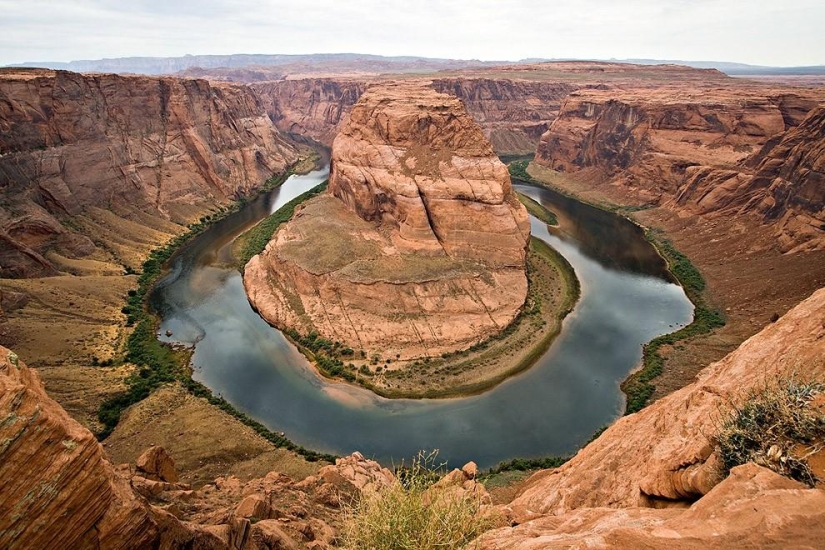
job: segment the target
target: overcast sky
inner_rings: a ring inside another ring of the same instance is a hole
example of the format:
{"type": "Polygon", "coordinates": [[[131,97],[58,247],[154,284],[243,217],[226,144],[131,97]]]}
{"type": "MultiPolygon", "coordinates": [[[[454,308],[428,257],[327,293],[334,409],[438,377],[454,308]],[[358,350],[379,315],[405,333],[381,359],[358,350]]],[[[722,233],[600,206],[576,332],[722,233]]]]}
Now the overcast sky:
{"type": "Polygon", "coordinates": [[[0,65],[28,61],[63,61],[131,56],[178,56],[186,54],[274,53],[287,54],[341,52],[493,60],[515,60],[528,57],[605,59],[612,58],[643,58],[729,61],[778,66],[825,64],[825,0],[538,0],[532,1],[444,0],[298,0],[0,0],[0,65]]]}

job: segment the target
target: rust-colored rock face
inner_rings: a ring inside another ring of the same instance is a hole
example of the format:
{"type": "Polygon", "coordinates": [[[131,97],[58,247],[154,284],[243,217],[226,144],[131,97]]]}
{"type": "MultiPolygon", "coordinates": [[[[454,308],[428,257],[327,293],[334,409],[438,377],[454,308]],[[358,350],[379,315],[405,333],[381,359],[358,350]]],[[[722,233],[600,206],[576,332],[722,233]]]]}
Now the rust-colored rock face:
{"type": "Polygon", "coordinates": [[[564,100],[568,94],[578,89],[580,85],[567,82],[539,82],[520,80],[485,78],[457,78],[433,79],[431,86],[437,91],[455,96],[463,102],[468,112],[481,127],[497,153],[533,153],[540,137],[555,119],[564,100]]]}
{"type": "Polygon", "coordinates": [[[469,117],[458,100],[419,85],[378,85],[363,95],[333,145],[329,194],[310,201],[275,236],[264,252],[246,266],[244,281],[250,301],[273,325],[317,333],[359,349],[386,352],[406,358],[459,350],[501,330],[516,316],[526,297],[525,255],[529,232],[528,216],[512,190],[506,167],[500,162],[478,126],[469,117]]]}
{"type": "Polygon", "coordinates": [[[255,189],[274,173],[282,171],[297,157],[294,147],[276,130],[254,93],[242,86],[210,85],[207,81],[109,75],[87,75],[37,70],[1,70],[0,75],[0,189],[5,205],[0,211],[0,263],[3,275],[19,277],[55,274],[56,268],[43,256],[52,249],[71,259],[90,255],[96,248],[91,239],[61,222],[94,206],[140,220],[140,212],[152,212],[175,222],[188,223],[213,207],[255,189]]]}
{"type": "Polygon", "coordinates": [[[614,183],[622,199],[661,204],[666,208],[698,214],[753,215],[756,223],[775,224],[782,251],[822,248],[825,242],[821,212],[825,199],[822,189],[822,153],[824,140],[821,108],[815,109],[822,98],[820,92],[778,93],[769,89],[733,88],[706,89],[686,87],[619,91],[582,90],[571,94],[551,128],[543,135],[537,149],[536,162],[562,172],[588,171],[592,180],[614,183]]]}
{"type": "Polygon", "coordinates": [[[146,509],[132,492],[128,484],[116,476],[101,447],[92,434],[75,421],[55,402],[46,395],[36,373],[28,368],[9,350],[0,347],[0,480],[0,547],[12,549],[51,548],[131,548],[148,546],[157,534],[157,527],[146,509]]]}
{"type": "Polygon", "coordinates": [[[769,548],[778,550],[791,547],[812,548],[817,546],[822,536],[822,523],[825,518],[825,491],[812,489],[754,464],[746,464],[732,470],[731,475],[688,509],[659,509],[647,508],[615,509],[606,507],[577,509],[565,514],[545,516],[510,529],[499,529],[482,537],[478,547],[487,550],[526,550],[582,548],[603,550],[622,548],[638,548],[672,550],[689,550],[697,548],[769,548]]]}
{"type": "MultiPolygon", "coordinates": [[[[479,124],[497,153],[533,153],[540,137],[554,120],[565,97],[582,85],[565,82],[539,82],[482,77],[454,77],[456,78],[419,79],[420,85],[427,85],[439,92],[451,95],[461,100],[472,118],[479,124]]],[[[250,86],[258,94],[270,117],[282,131],[310,137],[330,146],[346,120],[346,116],[375,78],[341,77],[332,78],[312,78],[254,83],[250,86]]]]}
{"type": "Polygon", "coordinates": [[[395,226],[398,232],[395,242],[400,247],[446,254],[450,257],[489,261],[493,264],[523,268],[526,242],[529,231],[526,212],[513,193],[506,167],[496,158],[489,142],[457,99],[416,86],[385,86],[373,90],[352,110],[349,123],[335,139],[329,190],[364,220],[395,226]]]}
{"type": "Polygon", "coordinates": [[[798,127],[793,127],[769,140],[759,152],[746,159],[742,166],[732,169],[724,169],[701,166],[688,169],[685,176],[685,183],[674,201],[676,205],[701,214],[716,213],[735,215],[750,213],[760,216],[763,222],[775,224],[779,246],[785,252],[825,249],[825,104],[813,109],[798,127]]]}
{"type": "Polygon", "coordinates": [[[269,116],[280,130],[314,139],[329,146],[352,107],[358,100],[366,87],[366,81],[343,78],[331,79],[325,78],[254,83],[250,86],[259,96],[269,116]]]}

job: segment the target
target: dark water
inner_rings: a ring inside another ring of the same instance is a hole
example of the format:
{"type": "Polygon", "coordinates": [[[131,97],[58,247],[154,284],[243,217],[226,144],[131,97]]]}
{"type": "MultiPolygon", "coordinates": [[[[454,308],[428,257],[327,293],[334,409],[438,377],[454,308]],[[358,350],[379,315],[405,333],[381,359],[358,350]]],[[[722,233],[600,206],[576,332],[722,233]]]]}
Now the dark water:
{"type": "Polygon", "coordinates": [[[151,301],[162,315],[161,334],[170,328],[175,335],[163,340],[195,345],[193,364],[196,379],[272,429],[285,432],[295,443],[321,451],[342,454],[356,450],[387,463],[414,455],[420,449],[440,449],[440,458],[458,464],[472,459],[485,468],[505,459],[570,453],[587,440],[594,431],[618,417],[624,406],[619,384],[640,360],[642,343],[691,321],[692,307],[680,287],[671,283],[662,261],[636,226],[623,219],[539,188],[521,185],[516,187],[556,212],[561,226],[552,230],[533,218],[532,233],[552,245],[570,261],[582,284],[582,298],[565,321],[562,333],[534,367],[479,396],[445,400],[386,400],[360,388],[320,379],[299,352],[254,312],[246,300],[238,271],[219,265],[228,255],[228,242],[249,224],[324,179],[324,172],[292,177],[278,190],[217,225],[184,248],[172,261],[170,274],[158,285],[151,301]]]}

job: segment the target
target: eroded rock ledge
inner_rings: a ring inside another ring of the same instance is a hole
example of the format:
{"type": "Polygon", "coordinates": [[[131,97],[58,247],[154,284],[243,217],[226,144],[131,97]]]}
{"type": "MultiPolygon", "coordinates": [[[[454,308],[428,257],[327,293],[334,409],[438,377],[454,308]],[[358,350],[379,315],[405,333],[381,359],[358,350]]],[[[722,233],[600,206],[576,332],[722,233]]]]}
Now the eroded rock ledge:
{"type": "Polygon", "coordinates": [[[467,114],[459,100],[418,85],[386,84],[370,88],[354,107],[349,120],[333,144],[329,192],[305,204],[288,224],[280,229],[262,254],[255,257],[246,265],[244,283],[251,303],[269,322],[281,328],[293,328],[304,334],[312,332],[350,347],[401,359],[434,356],[468,347],[502,330],[516,317],[526,299],[527,287],[525,267],[529,228],[528,216],[512,189],[509,175],[480,129],[467,114]]]}

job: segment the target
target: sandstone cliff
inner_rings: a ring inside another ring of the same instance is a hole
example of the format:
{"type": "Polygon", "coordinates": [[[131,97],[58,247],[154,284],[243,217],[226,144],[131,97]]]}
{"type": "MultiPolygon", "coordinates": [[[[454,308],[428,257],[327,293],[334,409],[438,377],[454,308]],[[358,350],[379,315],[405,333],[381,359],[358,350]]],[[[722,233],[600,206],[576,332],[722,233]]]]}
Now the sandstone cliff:
{"type": "Polygon", "coordinates": [[[822,489],[811,489],[752,464],[733,469],[731,476],[719,484],[718,462],[708,438],[717,432],[719,419],[725,408],[740,402],[750,388],[759,388],[780,377],[822,381],[825,377],[825,289],[820,290],[746,342],[734,352],[703,370],[694,383],[664,398],[640,412],[621,419],[559,469],[537,473],[508,507],[513,520],[521,526],[492,533],[483,546],[489,548],[550,548],[580,545],[599,548],[620,545],[679,548],[703,543],[721,547],[738,544],[760,546],[769,542],[777,546],[815,540],[822,536],[823,502],[825,494],[822,489]],[[771,526],[766,530],[751,531],[756,524],[771,526]]]}
{"type": "Polygon", "coordinates": [[[282,171],[298,157],[295,149],[272,124],[257,97],[247,88],[228,85],[210,85],[207,81],[109,75],[83,75],[61,71],[7,70],[0,71],[0,228],[2,275],[18,277],[55,274],[59,269],[45,256],[52,249],[68,259],[93,255],[102,228],[89,228],[73,218],[97,207],[131,221],[157,229],[164,219],[185,225],[215,207],[259,187],[271,174],[282,171]],[[155,215],[162,221],[148,222],[146,217],[155,215]]]}
{"type": "Polygon", "coordinates": [[[341,78],[317,78],[255,83],[250,86],[260,98],[270,118],[281,131],[308,137],[327,145],[331,145],[345,117],[363,93],[367,84],[364,80],[341,78]]]}
{"type": "Polygon", "coordinates": [[[710,89],[683,86],[617,91],[584,90],[572,93],[566,101],[557,119],[542,137],[536,152],[536,163],[563,172],[577,172],[593,183],[610,183],[619,202],[658,204],[676,210],[697,213],[756,214],[762,223],[779,223],[778,233],[784,250],[825,247],[819,214],[825,198],[817,182],[817,160],[821,156],[822,128],[812,111],[823,98],[819,91],[801,90],[797,93],[780,93],[774,90],[730,87],[710,89]],[[788,163],[780,176],[779,159],[790,153],[792,148],[802,174],[795,174],[795,163],[788,163]],[[784,145],[771,154],[781,141],[784,145]]]}
{"type": "MultiPolygon", "coordinates": [[[[479,124],[498,154],[532,153],[539,139],[555,118],[565,97],[571,92],[580,88],[578,84],[563,82],[538,82],[518,80],[515,74],[513,80],[487,77],[471,78],[460,77],[427,79],[423,78],[418,81],[438,91],[461,99],[472,118],[479,124]]],[[[333,78],[301,79],[254,83],[250,86],[260,97],[270,117],[282,131],[310,137],[327,145],[331,144],[350,110],[367,88],[381,79],[373,77],[342,77],[333,78]]]]}
{"type": "Polygon", "coordinates": [[[530,230],[526,212],[512,190],[507,170],[458,100],[424,87],[406,84],[377,86],[365,93],[352,111],[348,124],[336,137],[333,147],[329,194],[310,201],[273,238],[262,255],[253,258],[246,267],[244,281],[250,301],[268,321],[280,327],[294,328],[305,334],[313,331],[351,347],[404,358],[435,355],[467,347],[503,329],[518,314],[526,295],[525,257],[530,230]]]}
{"type": "Polygon", "coordinates": [[[0,409],[3,419],[0,423],[0,532],[0,545],[4,548],[129,548],[149,545],[157,536],[157,527],[147,510],[133,493],[127,482],[118,478],[93,435],[69,417],[63,409],[46,395],[36,373],[28,368],[9,350],[0,347],[0,409]]]}
{"type": "Polygon", "coordinates": [[[701,214],[716,213],[736,216],[749,213],[759,216],[764,223],[775,224],[779,247],[784,251],[815,250],[825,248],[825,104],[816,108],[798,125],[770,139],[760,150],[734,169],[721,169],[703,166],[692,167],[686,170],[685,182],[674,200],[675,205],[701,214]]]}

